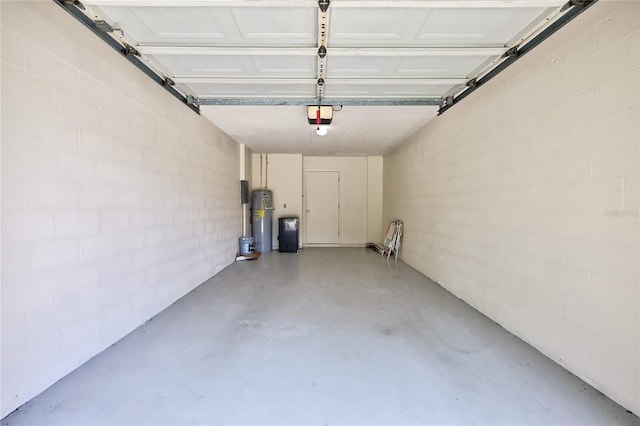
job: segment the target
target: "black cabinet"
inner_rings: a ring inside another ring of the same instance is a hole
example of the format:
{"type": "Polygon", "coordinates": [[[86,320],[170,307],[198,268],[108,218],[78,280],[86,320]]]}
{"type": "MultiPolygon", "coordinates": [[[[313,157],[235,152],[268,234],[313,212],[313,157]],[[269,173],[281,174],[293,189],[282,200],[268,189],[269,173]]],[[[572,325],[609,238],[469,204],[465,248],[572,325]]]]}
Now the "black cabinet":
{"type": "Polygon", "coordinates": [[[299,217],[281,217],[278,219],[279,223],[279,234],[278,238],[279,242],[279,252],[298,252],[299,242],[299,217]]]}

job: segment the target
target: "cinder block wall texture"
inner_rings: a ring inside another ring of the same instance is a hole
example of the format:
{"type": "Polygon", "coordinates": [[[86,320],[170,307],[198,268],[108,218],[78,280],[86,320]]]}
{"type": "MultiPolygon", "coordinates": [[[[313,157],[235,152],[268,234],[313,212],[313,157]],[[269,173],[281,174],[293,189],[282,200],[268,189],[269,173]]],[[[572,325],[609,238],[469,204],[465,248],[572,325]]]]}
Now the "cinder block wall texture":
{"type": "Polygon", "coordinates": [[[629,409],[640,414],[639,270],[639,197],[640,1],[601,1],[484,87],[426,126],[384,158],[384,220],[397,217],[405,220],[406,230],[402,259],[629,409]]]}
{"type": "Polygon", "coordinates": [[[241,209],[238,190],[239,149],[234,141],[165,92],[51,1],[5,1],[1,3],[2,69],[2,399],[1,418],[232,262],[241,230],[241,209]]]}

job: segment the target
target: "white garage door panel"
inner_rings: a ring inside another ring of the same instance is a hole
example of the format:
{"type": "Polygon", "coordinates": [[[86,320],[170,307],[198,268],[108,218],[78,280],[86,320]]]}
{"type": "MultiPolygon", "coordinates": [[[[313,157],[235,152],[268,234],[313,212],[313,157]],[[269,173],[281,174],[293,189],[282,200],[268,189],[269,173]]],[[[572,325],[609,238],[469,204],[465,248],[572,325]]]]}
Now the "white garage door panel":
{"type": "Polygon", "coordinates": [[[499,9],[485,8],[475,8],[462,11],[458,9],[436,9],[423,24],[416,37],[416,41],[454,46],[459,45],[487,45],[500,46],[505,45],[519,33],[524,27],[544,13],[552,12],[544,8],[503,8],[499,9]]]}
{"type": "Polygon", "coordinates": [[[199,75],[206,76],[213,75],[218,76],[229,75],[248,74],[247,68],[250,63],[243,63],[244,58],[229,56],[220,56],[216,57],[210,56],[182,55],[148,55],[155,62],[162,65],[166,69],[171,70],[171,76],[195,76],[199,75]]]}
{"type": "Polygon", "coordinates": [[[384,39],[385,43],[392,41],[401,45],[414,36],[407,27],[417,23],[422,23],[429,12],[404,8],[337,8],[332,10],[329,43],[329,47],[356,45],[369,43],[374,44],[384,39]],[[421,17],[412,16],[412,10],[421,17]]]}
{"type": "Polygon", "coordinates": [[[178,40],[182,43],[209,43],[214,42],[218,45],[287,46],[314,46],[317,40],[317,21],[315,9],[299,7],[208,7],[200,6],[182,7],[178,6],[166,7],[141,6],[129,7],[104,6],[96,8],[107,20],[118,28],[125,28],[128,35],[138,43],[144,44],[165,43],[169,40],[178,40]]]}
{"type": "Polygon", "coordinates": [[[285,41],[289,44],[314,44],[317,40],[317,19],[316,10],[312,8],[288,7],[272,7],[266,8],[244,7],[240,8],[233,8],[232,12],[235,18],[243,38],[254,43],[262,44],[266,40],[271,44],[275,40],[285,41]]]}
{"type": "Polygon", "coordinates": [[[139,43],[160,43],[176,39],[182,42],[219,42],[229,38],[228,29],[215,12],[205,7],[102,7],[101,10],[115,27],[126,29],[127,35],[133,38],[139,43]]]}
{"type": "MultiPolygon", "coordinates": [[[[476,79],[480,79],[499,63],[504,54],[540,29],[562,16],[561,8],[568,0],[332,0],[324,13],[316,0],[83,0],[89,20],[103,19],[118,30],[109,33],[120,42],[136,49],[145,63],[162,79],[169,78],[175,83],[174,89],[186,98],[193,97],[195,105],[224,104],[243,105],[333,104],[342,106],[371,105],[438,105],[446,107],[476,79]]],[[[324,142],[348,131],[348,123],[342,119],[348,109],[337,114],[324,142]]],[[[300,122],[307,130],[296,138],[310,146],[316,135],[308,124],[301,105],[300,122]]],[[[357,138],[349,137],[349,146],[359,144],[357,138]]],[[[349,152],[334,146],[329,152],[349,152]]]]}
{"type": "Polygon", "coordinates": [[[401,96],[405,97],[424,96],[438,96],[454,86],[447,83],[447,85],[427,84],[422,85],[418,84],[404,84],[396,83],[387,85],[379,84],[345,84],[333,83],[329,78],[326,85],[325,93],[327,97],[357,96],[370,97],[382,96],[389,97],[401,96]]]}
{"type": "Polygon", "coordinates": [[[466,9],[454,8],[449,9],[443,8],[432,9],[424,8],[373,8],[365,9],[359,8],[337,8],[332,11],[332,20],[330,31],[329,46],[378,45],[382,42],[386,45],[404,46],[419,45],[429,42],[433,45],[448,46],[502,46],[518,34],[524,27],[544,13],[551,13],[546,7],[535,8],[470,8],[466,9]]]}
{"type": "Polygon", "coordinates": [[[252,60],[258,73],[262,75],[279,75],[293,77],[315,77],[317,69],[317,59],[313,56],[252,56],[252,60]]]}
{"type": "Polygon", "coordinates": [[[395,70],[393,74],[404,77],[466,77],[486,61],[486,56],[431,56],[427,57],[403,57],[395,70]]]}
{"type": "Polygon", "coordinates": [[[399,64],[400,58],[396,57],[368,57],[346,56],[333,56],[329,55],[327,58],[327,77],[332,78],[360,76],[373,76],[378,77],[389,74],[399,64]]]}
{"type": "Polygon", "coordinates": [[[312,56],[244,56],[222,55],[218,56],[208,55],[170,55],[161,54],[157,55],[147,55],[151,60],[159,64],[166,69],[171,70],[171,76],[235,76],[254,77],[263,76],[267,77],[280,76],[299,78],[314,78],[316,71],[316,59],[312,56]]]}
{"type": "Polygon", "coordinates": [[[336,78],[354,76],[381,77],[381,76],[406,78],[407,77],[421,78],[444,77],[457,77],[464,78],[486,61],[486,56],[449,56],[402,57],[386,56],[365,57],[351,56],[335,56],[327,58],[328,78],[336,78]]]}
{"type": "Polygon", "coordinates": [[[315,88],[314,83],[297,85],[289,83],[273,85],[244,83],[224,84],[190,83],[185,85],[190,88],[190,90],[203,96],[209,96],[214,97],[218,96],[233,97],[234,93],[237,97],[250,96],[284,96],[313,97],[315,94],[315,88]]]}

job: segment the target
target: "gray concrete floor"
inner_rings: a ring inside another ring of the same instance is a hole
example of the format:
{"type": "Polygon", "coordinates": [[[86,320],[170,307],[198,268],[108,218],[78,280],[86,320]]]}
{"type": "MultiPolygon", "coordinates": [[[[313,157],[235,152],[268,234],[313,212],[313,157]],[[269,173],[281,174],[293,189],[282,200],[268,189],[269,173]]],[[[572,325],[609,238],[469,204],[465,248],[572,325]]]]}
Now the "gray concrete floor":
{"type": "Polygon", "coordinates": [[[298,255],[277,252],[264,254],[259,260],[235,263],[3,420],[2,425],[466,425],[566,425],[640,425],[640,420],[402,262],[389,262],[367,249],[306,249],[298,255]]]}

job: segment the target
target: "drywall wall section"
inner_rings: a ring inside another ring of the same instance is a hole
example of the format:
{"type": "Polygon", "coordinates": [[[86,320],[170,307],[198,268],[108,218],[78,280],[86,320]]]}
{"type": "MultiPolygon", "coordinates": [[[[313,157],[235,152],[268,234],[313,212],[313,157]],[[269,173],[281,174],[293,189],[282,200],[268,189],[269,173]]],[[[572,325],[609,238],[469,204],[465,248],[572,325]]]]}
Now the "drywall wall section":
{"type": "MultiPolygon", "coordinates": [[[[272,244],[273,249],[278,249],[278,218],[286,216],[296,216],[302,219],[302,154],[252,154],[252,189],[264,188],[268,183],[268,189],[272,190],[274,206],[272,227],[273,231],[272,244]],[[262,167],[259,165],[262,158],[262,167]]],[[[298,244],[302,244],[301,236],[298,244]]]]}
{"type": "Polygon", "coordinates": [[[336,170],[340,172],[339,193],[339,245],[362,245],[366,244],[367,218],[367,157],[311,157],[304,156],[303,161],[304,171],[336,170]]]}
{"type": "Polygon", "coordinates": [[[640,414],[639,288],[639,193],[640,3],[629,1],[601,1],[474,94],[417,132],[405,143],[384,158],[384,218],[400,217],[406,222],[401,258],[630,410],[640,414]]]}
{"type": "Polygon", "coordinates": [[[367,158],[367,235],[366,242],[378,243],[383,241],[385,229],[382,222],[383,200],[383,157],[379,156],[371,156],[367,158]]]}
{"type": "Polygon", "coordinates": [[[277,218],[284,216],[298,216],[300,220],[300,245],[305,244],[304,225],[303,174],[304,170],[332,170],[340,172],[340,245],[353,246],[363,245],[367,242],[380,240],[384,231],[382,223],[382,156],[366,157],[304,157],[300,154],[266,154],[252,153],[251,189],[263,188],[266,186],[274,192],[273,248],[277,248],[277,218]]]}
{"type": "Polygon", "coordinates": [[[241,230],[238,175],[239,153],[238,144],[173,98],[89,32],[53,2],[2,1],[2,43],[2,379],[1,418],[232,262],[241,230]]]}

